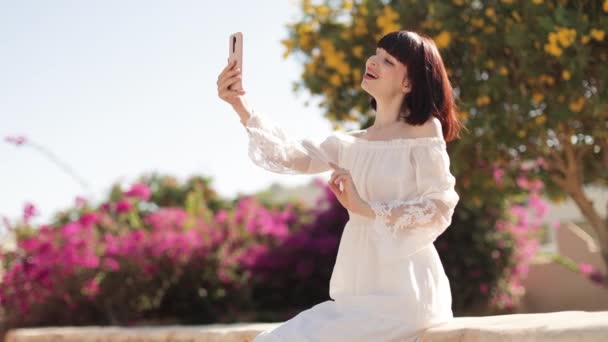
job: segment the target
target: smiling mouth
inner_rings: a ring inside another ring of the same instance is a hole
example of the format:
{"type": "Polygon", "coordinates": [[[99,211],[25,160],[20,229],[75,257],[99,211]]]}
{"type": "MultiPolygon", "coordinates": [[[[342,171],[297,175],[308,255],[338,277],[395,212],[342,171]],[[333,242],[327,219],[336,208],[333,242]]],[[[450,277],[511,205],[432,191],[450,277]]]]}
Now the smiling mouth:
{"type": "Polygon", "coordinates": [[[364,79],[374,79],[374,80],[378,78],[379,77],[377,77],[372,74],[366,72],[364,76],[364,79]]]}

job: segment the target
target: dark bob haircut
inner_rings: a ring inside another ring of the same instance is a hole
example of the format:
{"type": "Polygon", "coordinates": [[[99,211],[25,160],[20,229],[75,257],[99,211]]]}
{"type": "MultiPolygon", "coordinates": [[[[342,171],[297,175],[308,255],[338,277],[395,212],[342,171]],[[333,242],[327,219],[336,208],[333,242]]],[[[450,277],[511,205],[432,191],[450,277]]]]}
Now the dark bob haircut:
{"type": "MultiPolygon", "coordinates": [[[[403,30],[388,33],[378,41],[377,47],[383,49],[406,66],[407,74],[412,86],[410,92],[405,95],[400,111],[399,118],[411,125],[420,125],[427,121],[432,115],[438,118],[442,125],[444,140],[450,141],[460,137],[460,131],[463,125],[457,115],[452,88],[442,59],[434,42],[430,37],[410,31],[403,30]]],[[[370,103],[372,108],[376,111],[376,100],[372,97],[370,103]]]]}

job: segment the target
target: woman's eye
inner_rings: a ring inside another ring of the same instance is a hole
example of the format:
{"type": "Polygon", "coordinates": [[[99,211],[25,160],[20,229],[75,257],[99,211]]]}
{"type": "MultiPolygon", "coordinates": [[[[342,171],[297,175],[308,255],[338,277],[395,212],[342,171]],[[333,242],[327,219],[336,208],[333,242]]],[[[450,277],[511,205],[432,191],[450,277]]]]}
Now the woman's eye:
{"type": "Polygon", "coordinates": [[[385,58],[384,60],[388,63],[388,64],[393,65],[389,60],[385,58]]]}

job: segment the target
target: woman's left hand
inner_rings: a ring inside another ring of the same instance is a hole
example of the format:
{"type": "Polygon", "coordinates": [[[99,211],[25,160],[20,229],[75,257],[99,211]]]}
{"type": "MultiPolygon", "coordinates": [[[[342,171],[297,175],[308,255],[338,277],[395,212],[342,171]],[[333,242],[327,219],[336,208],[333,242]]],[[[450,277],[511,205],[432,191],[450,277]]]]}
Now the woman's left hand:
{"type": "Polygon", "coordinates": [[[340,167],[332,162],[328,162],[334,170],[328,183],[330,188],[344,208],[345,208],[360,215],[372,217],[373,213],[368,205],[360,196],[356,188],[351,175],[349,171],[340,167]],[[339,186],[341,182],[342,187],[339,186]]]}

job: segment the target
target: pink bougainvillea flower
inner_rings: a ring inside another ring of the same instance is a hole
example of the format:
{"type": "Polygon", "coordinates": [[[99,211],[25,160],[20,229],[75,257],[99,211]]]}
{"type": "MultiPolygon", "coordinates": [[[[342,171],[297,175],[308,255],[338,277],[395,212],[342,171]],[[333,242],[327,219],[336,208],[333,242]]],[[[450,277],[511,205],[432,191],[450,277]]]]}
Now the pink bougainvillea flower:
{"type": "Polygon", "coordinates": [[[537,179],[529,182],[528,184],[530,191],[535,192],[541,191],[544,186],[544,184],[541,180],[537,179]]]}
{"type": "Polygon", "coordinates": [[[34,216],[38,215],[38,212],[36,208],[32,203],[28,202],[26,202],[24,206],[23,214],[23,218],[26,223],[34,216]]]}
{"type": "Polygon", "coordinates": [[[76,234],[81,230],[82,226],[79,222],[68,222],[61,228],[61,232],[64,238],[69,238],[76,234]]]}
{"type": "Polygon", "coordinates": [[[83,290],[91,297],[92,297],[96,296],[99,292],[99,283],[94,279],[89,279],[85,284],[83,290]]]}
{"type": "Polygon", "coordinates": [[[83,213],[79,220],[79,222],[82,226],[89,227],[97,223],[100,219],[98,214],[94,212],[83,213]]]}
{"type": "Polygon", "coordinates": [[[127,200],[121,200],[116,203],[116,209],[115,209],[117,213],[123,213],[128,212],[130,211],[132,207],[131,203],[127,200]]]}
{"type": "Polygon", "coordinates": [[[584,274],[591,274],[594,270],[594,266],[588,263],[579,263],[578,266],[580,272],[584,274]]]}
{"type": "Polygon", "coordinates": [[[5,137],[5,139],[6,142],[11,143],[17,146],[25,144],[27,142],[27,138],[24,136],[9,136],[5,137]]]}
{"type": "Polygon", "coordinates": [[[77,196],[74,201],[75,201],[75,206],[78,208],[83,208],[87,203],[88,202],[87,199],[81,196],[77,196]]]}
{"type": "Polygon", "coordinates": [[[112,203],[105,202],[107,203],[103,203],[99,208],[99,211],[102,212],[107,213],[111,211],[113,206],[112,207],[112,203]]]}
{"type": "Polygon", "coordinates": [[[104,267],[108,270],[113,271],[117,271],[120,269],[120,265],[118,261],[116,259],[112,258],[106,258],[104,261],[104,267]]]}
{"type": "Polygon", "coordinates": [[[524,177],[518,177],[516,181],[517,185],[521,188],[524,189],[528,189],[528,179],[524,177]]]}
{"type": "Polygon", "coordinates": [[[126,193],[125,191],[125,195],[129,197],[134,197],[144,201],[146,201],[150,198],[151,194],[151,192],[147,184],[143,183],[136,183],[131,186],[131,187],[126,193]]]}
{"type": "Polygon", "coordinates": [[[493,172],[493,177],[496,183],[500,185],[501,184],[503,183],[504,170],[500,168],[495,168],[493,172]]]}
{"type": "Polygon", "coordinates": [[[542,168],[546,168],[546,162],[542,157],[538,157],[536,160],[537,165],[541,167],[542,168]]]}
{"type": "Polygon", "coordinates": [[[150,225],[153,229],[157,230],[172,229],[178,229],[184,226],[185,222],[187,218],[187,212],[183,208],[175,207],[165,207],[159,209],[152,213],[148,215],[144,218],[144,222],[150,225]]]}
{"type": "Polygon", "coordinates": [[[228,217],[228,213],[227,210],[221,209],[219,210],[218,210],[214,218],[214,219],[217,223],[221,224],[225,223],[228,217]]]}

